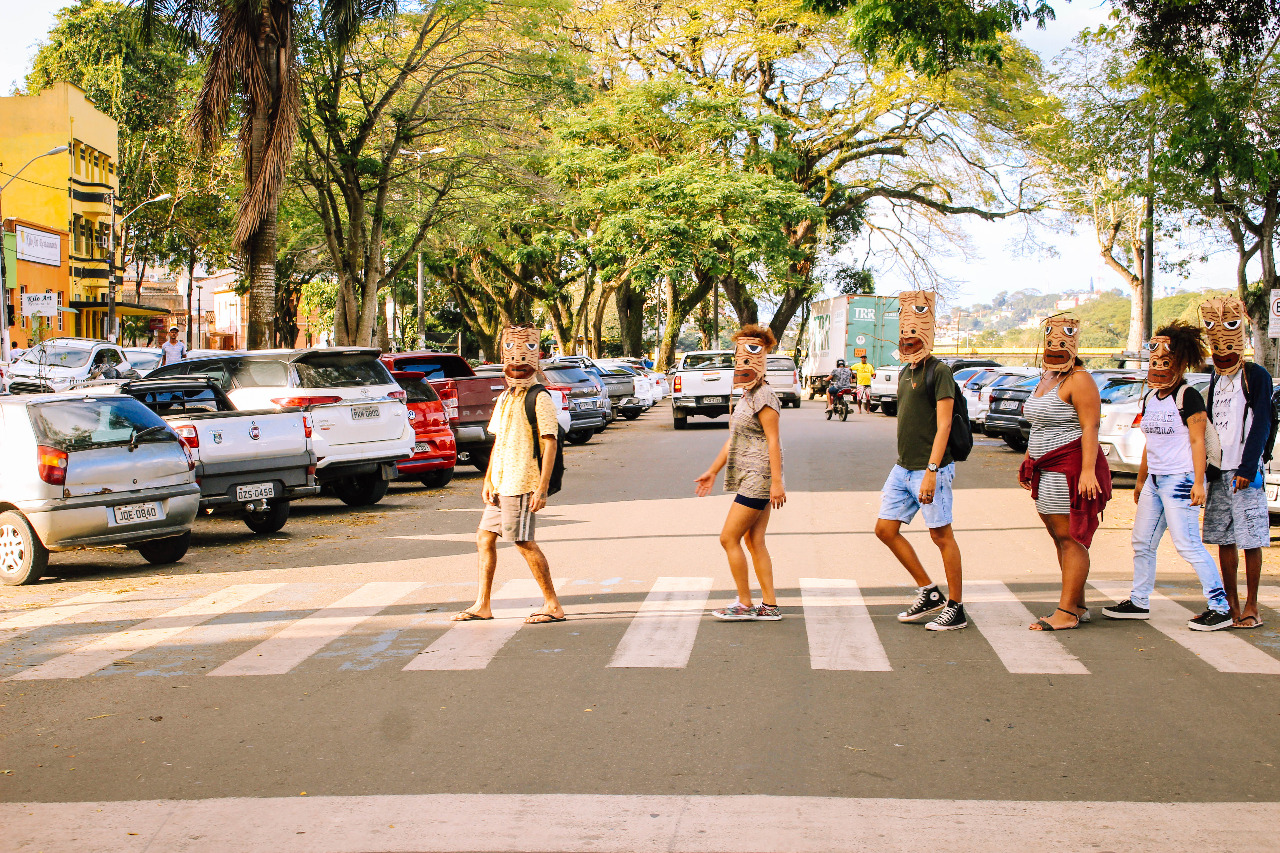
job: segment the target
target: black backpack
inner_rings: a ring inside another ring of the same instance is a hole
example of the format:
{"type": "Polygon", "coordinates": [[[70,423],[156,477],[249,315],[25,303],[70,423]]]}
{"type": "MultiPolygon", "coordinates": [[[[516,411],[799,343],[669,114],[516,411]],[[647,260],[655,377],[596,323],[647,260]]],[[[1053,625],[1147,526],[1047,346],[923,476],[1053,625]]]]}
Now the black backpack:
{"type": "MultiPolygon", "coordinates": [[[[542,384],[535,384],[529,388],[525,395],[525,413],[533,434],[533,445],[535,457],[540,468],[542,462],[541,443],[537,425],[536,406],[537,396],[542,393],[551,394],[542,384]]],[[[564,441],[557,427],[557,450],[554,461],[548,489],[548,495],[554,495],[561,490],[564,471],[564,441]]]]}
{"type": "MultiPolygon", "coordinates": [[[[948,440],[949,451],[954,461],[959,462],[966,461],[970,455],[974,444],[967,408],[967,400],[963,395],[959,385],[951,378],[954,387],[952,424],[948,440]]],[[[932,389],[935,381],[937,359],[930,358],[926,368],[925,377],[926,388],[932,389]]],[[[937,400],[935,392],[931,397],[936,408],[937,400]]]]}

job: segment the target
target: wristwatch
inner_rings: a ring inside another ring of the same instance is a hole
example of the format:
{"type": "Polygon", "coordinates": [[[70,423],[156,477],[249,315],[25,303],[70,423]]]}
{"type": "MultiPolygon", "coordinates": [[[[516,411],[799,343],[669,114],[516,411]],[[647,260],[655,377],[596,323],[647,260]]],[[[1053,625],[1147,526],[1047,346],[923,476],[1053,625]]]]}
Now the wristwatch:
{"type": "Polygon", "coordinates": [[[935,463],[929,463],[926,470],[934,473],[938,472],[939,466],[935,463]]]}

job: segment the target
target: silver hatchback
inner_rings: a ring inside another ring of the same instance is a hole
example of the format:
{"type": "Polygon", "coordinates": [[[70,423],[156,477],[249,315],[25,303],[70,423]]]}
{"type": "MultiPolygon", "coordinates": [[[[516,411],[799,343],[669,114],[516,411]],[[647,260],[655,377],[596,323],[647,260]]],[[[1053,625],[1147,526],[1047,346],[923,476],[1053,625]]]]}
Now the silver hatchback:
{"type": "Polygon", "coordinates": [[[87,397],[80,393],[0,398],[0,434],[5,452],[0,460],[0,579],[9,585],[37,581],[46,570],[49,552],[118,544],[132,545],[152,564],[173,563],[185,555],[200,497],[190,457],[171,427],[139,402],[125,395],[87,397]]]}

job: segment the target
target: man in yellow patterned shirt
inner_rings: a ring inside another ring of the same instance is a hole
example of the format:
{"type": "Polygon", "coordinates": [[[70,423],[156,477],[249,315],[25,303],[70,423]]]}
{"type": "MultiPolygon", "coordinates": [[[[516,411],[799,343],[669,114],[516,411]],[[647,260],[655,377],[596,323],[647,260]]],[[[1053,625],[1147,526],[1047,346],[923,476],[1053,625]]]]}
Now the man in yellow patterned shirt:
{"type": "Polygon", "coordinates": [[[488,428],[495,438],[481,493],[485,507],[477,534],[479,565],[479,591],[475,605],[451,617],[458,622],[492,619],[491,594],[497,564],[497,537],[514,543],[528,564],[544,596],[544,606],[526,618],[525,623],[536,624],[566,621],[553,585],[547,558],[534,540],[535,514],[545,506],[558,447],[558,417],[550,395],[545,389],[538,390],[534,405],[537,440],[527,412],[526,396],[537,381],[540,347],[539,331],[530,325],[508,327],[503,333],[501,345],[507,389],[499,396],[488,428]]]}

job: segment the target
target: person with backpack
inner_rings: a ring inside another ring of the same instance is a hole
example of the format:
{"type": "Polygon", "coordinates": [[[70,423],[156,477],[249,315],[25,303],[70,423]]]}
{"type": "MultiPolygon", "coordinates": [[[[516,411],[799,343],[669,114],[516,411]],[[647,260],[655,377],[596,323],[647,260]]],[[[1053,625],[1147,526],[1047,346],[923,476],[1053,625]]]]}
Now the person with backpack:
{"type": "Polygon", "coordinates": [[[786,500],[779,426],[781,403],[766,381],[767,356],[777,342],[769,327],[749,324],[735,333],[734,386],[744,389],[730,416],[730,436],[708,470],[695,479],[695,492],[700,498],[708,495],[720,470],[725,468],[725,490],[736,492],[720,535],[738,595],[733,605],[712,611],[715,618],[727,621],[779,621],[782,617],[776,598],[771,558],[764,540],[772,509],[781,509],[786,500]],[[761,588],[761,603],[753,606],[744,539],[761,588]]]}
{"type": "Polygon", "coordinates": [[[952,529],[953,478],[956,472],[952,438],[969,445],[960,449],[963,458],[972,446],[963,399],[949,367],[932,356],[934,338],[936,294],[925,291],[907,291],[899,295],[899,358],[905,363],[899,375],[897,420],[898,458],[883,486],[875,532],[917,583],[916,601],[897,617],[902,622],[917,622],[936,614],[925,626],[933,631],[964,629],[968,624],[962,601],[961,554],[952,529]],[[945,597],[931,579],[912,545],[901,532],[901,525],[910,523],[920,511],[942,558],[949,594],[945,597]]]}
{"type": "Polygon", "coordinates": [[[492,619],[491,594],[496,567],[498,538],[514,543],[529,567],[544,597],[544,605],[524,620],[530,624],[564,622],[566,618],[553,585],[548,560],[534,540],[536,513],[546,506],[548,495],[558,488],[562,467],[558,437],[559,429],[555,406],[547,389],[537,382],[541,344],[539,331],[530,324],[506,327],[501,338],[501,352],[507,386],[496,402],[488,428],[495,437],[481,491],[485,509],[477,533],[479,569],[478,596],[474,606],[453,615],[452,621],[460,622],[492,619]]]}
{"type": "Polygon", "coordinates": [[[1198,631],[1214,631],[1232,627],[1233,622],[1220,571],[1201,539],[1200,514],[1206,500],[1206,437],[1211,427],[1202,395],[1187,384],[1183,374],[1191,367],[1199,367],[1209,354],[1200,328],[1178,320],[1160,328],[1149,343],[1148,391],[1143,400],[1140,425],[1146,441],[1134,493],[1137,509],[1133,526],[1134,576],[1129,599],[1102,611],[1107,618],[1147,620],[1150,615],[1150,596],[1154,589],[1157,566],[1157,548],[1167,528],[1178,553],[1196,572],[1207,600],[1207,610],[1187,622],[1188,628],[1198,631]]]}
{"type": "Polygon", "coordinates": [[[1243,360],[1247,311],[1243,301],[1229,295],[1208,300],[1200,306],[1201,318],[1209,341],[1214,368],[1205,402],[1221,448],[1220,459],[1210,454],[1208,487],[1202,529],[1204,543],[1217,546],[1224,588],[1236,628],[1251,629],[1262,627],[1257,600],[1262,563],[1262,547],[1270,545],[1270,527],[1263,470],[1264,461],[1269,461],[1274,440],[1271,375],[1261,365],[1243,360]],[[1242,607],[1237,586],[1240,549],[1245,553],[1246,599],[1242,607]]]}
{"type": "Polygon", "coordinates": [[[1041,380],[1022,408],[1031,425],[1027,453],[1019,472],[1019,484],[1031,492],[1038,512],[1055,546],[1063,583],[1056,612],[1029,625],[1031,630],[1052,631],[1076,629],[1087,616],[1084,590],[1090,568],[1089,547],[1111,493],[1110,471],[1098,441],[1101,402],[1097,385],[1077,356],[1079,323],[1075,317],[1061,316],[1045,320],[1041,380]]]}

